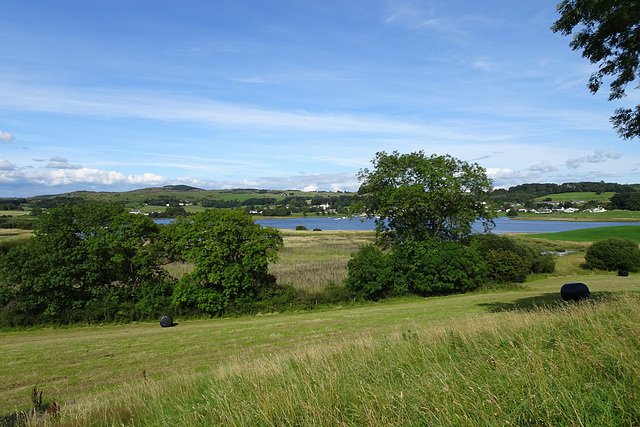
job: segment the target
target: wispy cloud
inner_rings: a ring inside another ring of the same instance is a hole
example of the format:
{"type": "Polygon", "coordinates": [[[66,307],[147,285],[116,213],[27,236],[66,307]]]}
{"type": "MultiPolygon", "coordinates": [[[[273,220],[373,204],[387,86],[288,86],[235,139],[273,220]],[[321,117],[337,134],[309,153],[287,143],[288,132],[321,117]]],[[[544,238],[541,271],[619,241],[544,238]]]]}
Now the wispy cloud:
{"type": "Polygon", "coordinates": [[[547,173],[557,171],[558,169],[557,167],[546,161],[543,161],[539,163],[534,165],[533,165],[528,168],[529,171],[543,173],[547,173]]]}
{"type": "Polygon", "coordinates": [[[49,162],[45,167],[49,169],[82,169],[82,165],[74,165],[70,164],[66,158],[58,157],[54,157],[49,160],[49,162]]]}
{"type": "Polygon", "coordinates": [[[15,169],[15,166],[11,163],[5,159],[0,159],[0,171],[10,171],[15,169]]]}
{"type": "Polygon", "coordinates": [[[621,158],[623,156],[619,153],[611,150],[596,150],[593,155],[577,158],[568,159],[566,162],[567,167],[570,169],[576,169],[586,163],[601,163],[605,162],[609,159],[612,159],[616,160],[621,158]]]}

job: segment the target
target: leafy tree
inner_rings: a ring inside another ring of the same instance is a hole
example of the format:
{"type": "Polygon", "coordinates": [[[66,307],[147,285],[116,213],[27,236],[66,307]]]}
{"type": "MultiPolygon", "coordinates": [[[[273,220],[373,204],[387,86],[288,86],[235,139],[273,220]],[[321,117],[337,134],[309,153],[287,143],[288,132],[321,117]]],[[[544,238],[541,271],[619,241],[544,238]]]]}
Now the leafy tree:
{"type": "MultiPolygon", "coordinates": [[[[640,77],[640,3],[634,0],[565,0],[557,5],[561,16],[551,27],[553,31],[565,35],[574,34],[570,45],[573,50],[582,50],[582,55],[598,66],[598,70],[591,75],[588,86],[592,93],[596,93],[602,85],[605,77],[613,77],[610,86],[609,100],[620,99],[625,96],[626,86],[640,77]]],[[[640,135],[640,104],[633,109],[618,108],[610,119],[621,137],[629,139],[640,135]]]]}
{"type": "Polygon", "coordinates": [[[254,222],[243,209],[224,210],[214,209],[186,218],[182,217],[164,228],[163,234],[167,252],[170,257],[193,263],[195,267],[193,271],[183,276],[174,289],[173,300],[177,306],[211,314],[220,313],[231,304],[249,301],[264,289],[274,285],[276,279],[268,273],[268,263],[276,261],[278,251],[282,246],[282,239],[277,230],[270,228],[264,228],[254,222]]]}
{"type": "Polygon", "coordinates": [[[108,294],[115,298],[113,289],[118,287],[117,296],[128,301],[134,301],[137,291],[144,282],[161,276],[154,250],[155,246],[149,243],[158,230],[158,226],[145,216],[128,214],[120,205],[110,203],[82,202],[71,205],[62,204],[42,215],[34,236],[26,246],[15,248],[0,258],[1,284],[4,300],[0,301],[0,308],[10,302],[16,311],[24,313],[36,321],[46,321],[61,322],[77,320],[79,316],[85,316],[91,306],[102,303],[108,294]]]}
{"type": "Polygon", "coordinates": [[[362,169],[357,176],[362,183],[359,192],[364,196],[365,200],[352,206],[351,214],[365,214],[368,218],[377,217],[377,232],[394,230],[401,240],[409,238],[423,239],[430,236],[445,240],[460,241],[471,234],[474,222],[479,219],[487,230],[492,227],[496,215],[492,204],[485,203],[492,185],[483,168],[476,164],[470,164],[447,155],[439,156],[435,155],[427,156],[421,151],[402,155],[395,151],[390,155],[384,152],[378,152],[372,162],[374,170],[362,169]]]}
{"type": "Polygon", "coordinates": [[[640,192],[627,192],[625,193],[617,193],[610,198],[611,207],[615,209],[631,210],[636,211],[640,211],[640,192]]]}

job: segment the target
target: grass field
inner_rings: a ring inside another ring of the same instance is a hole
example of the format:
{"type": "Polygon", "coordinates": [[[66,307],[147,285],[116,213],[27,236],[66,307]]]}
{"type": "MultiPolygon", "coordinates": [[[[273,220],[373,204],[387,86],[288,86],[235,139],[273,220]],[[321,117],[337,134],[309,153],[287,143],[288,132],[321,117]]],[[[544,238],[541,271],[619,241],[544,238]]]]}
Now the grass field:
{"type": "MultiPolygon", "coordinates": [[[[516,290],[486,290],[473,293],[430,298],[407,298],[322,310],[209,320],[176,319],[177,327],[161,328],[157,322],[0,332],[0,416],[30,408],[33,389],[43,392],[45,405],[55,399],[60,409],[54,416],[42,414],[28,418],[26,425],[127,425],[150,426],[195,425],[376,425],[636,425],[640,423],[640,317],[639,305],[640,276],[619,277],[610,273],[586,272],[580,268],[587,243],[553,241],[554,248],[576,251],[559,258],[555,275],[536,276],[516,290]],[[558,289],[568,281],[585,282],[592,291],[593,301],[579,304],[562,302],[558,289]]],[[[312,286],[318,275],[327,280],[331,266],[346,264],[350,251],[372,238],[372,233],[316,232],[287,232],[279,275],[298,276],[306,259],[317,272],[294,286],[312,286]]]]}
{"type": "Polygon", "coordinates": [[[589,229],[578,230],[550,233],[543,233],[527,235],[525,236],[539,239],[545,239],[559,241],[586,242],[593,242],[609,238],[625,238],[633,240],[640,243],[640,225],[631,225],[629,226],[607,227],[600,227],[589,229]]]}
{"type": "MultiPolygon", "coordinates": [[[[535,213],[518,213],[518,217],[515,219],[524,220],[546,220],[555,221],[560,220],[598,222],[640,222],[640,211],[632,211],[612,210],[610,211],[595,213],[586,212],[566,213],[537,214],[535,213]]],[[[506,213],[502,213],[501,216],[506,216],[506,213]]]]}
{"type": "Polygon", "coordinates": [[[550,199],[555,202],[564,201],[581,201],[585,202],[590,201],[595,201],[604,203],[608,202],[611,197],[616,193],[612,192],[605,192],[598,194],[595,192],[571,192],[567,193],[562,193],[552,194],[536,198],[533,200],[540,201],[544,201],[550,199]]]}

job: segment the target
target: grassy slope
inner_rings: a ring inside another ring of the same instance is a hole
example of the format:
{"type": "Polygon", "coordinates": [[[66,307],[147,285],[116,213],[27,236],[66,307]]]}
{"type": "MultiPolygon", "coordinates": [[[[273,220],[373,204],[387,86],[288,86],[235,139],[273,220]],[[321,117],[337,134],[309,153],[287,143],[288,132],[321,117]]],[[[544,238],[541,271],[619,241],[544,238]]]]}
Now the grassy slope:
{"type": "Polygon", "coordinates": [[[559,241],[586,242],[593,242],[613,237],[630,239],[640,243],[640,226],[636,225],[630,225],[632,226],[605,227],[552,233],[543,233],[527,235],[525,236],[540,239],[545,239],[559,241]]]}
{"type": "Polygon", "coordinates": [[[180,321],[178,327],[163,329],[157,323],[9,332],[0,332],[0,388],[4,398],[0,403],[0,413],[7,413],[16,408],[23,409],[29,405],[29,394],[34,385],[45,390],[45,397],[54,397],[58,401],[67,402],[77,399],[92,399],[104,389],[119,389],[127,384],[140,382],[144,376],[155,381],[174,376],[216,370],[230,361],[249,361],[276,355],[287,355],[311,346],[333,347],[365,337],[379,339],[411,330],[444,327],[468,318],[520,307],[560,303],[559,288],[566,281],[581,281],[588,284],[594,294],[627,290],[640,290],[640,277],[634,276],[624,278],[611,275],[585,275],[566,278],[545,278],[529,283],[528,289],[522,291],[478,293],[435,298],[397,300],[360,307],[314,312],[203,321],[180,321]]]}
{"type": "Polygon", "coordinates": [[[533,200],[540,201],[544,201],[548,199],[555,202],[562,201],[581,201],[585,202],[590,201],[596,201],[604,203],[608,202],[611,197],[616,193],[612,192],[606,192],[599,194],[595,192],[571,192],[567,193],[562,193],[552,194],[536,198],[533,200]]]}

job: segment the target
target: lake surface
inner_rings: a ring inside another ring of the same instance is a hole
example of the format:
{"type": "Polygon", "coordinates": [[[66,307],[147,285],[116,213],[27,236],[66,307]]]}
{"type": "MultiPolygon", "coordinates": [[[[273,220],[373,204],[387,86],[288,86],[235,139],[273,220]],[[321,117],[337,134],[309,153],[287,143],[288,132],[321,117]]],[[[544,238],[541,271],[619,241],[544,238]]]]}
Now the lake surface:
{"type": "MultiPolygon", "coordinates": [[[[491,231],[496,234],[511,233],[548,233],[600,227],[631,225],[640,226],[640,223],[632,222],[583,222],[540,220],[517,220],[504,217],[500,217],[495,220],[496,227],[491,231]]],[[[322,230],[374,230],[375,226],[374,220],[362,220],[358,218],[353,219],[337,217],[304,217],[300,218],[272,219],[263,219],[254,221],[263,226],[294,230],[298,225],[302,225],[311,230],[318,228],[322,230]]],[[[478,223],[474,229],[479,232],[483,232],[482,226],[478,223]]]]}

